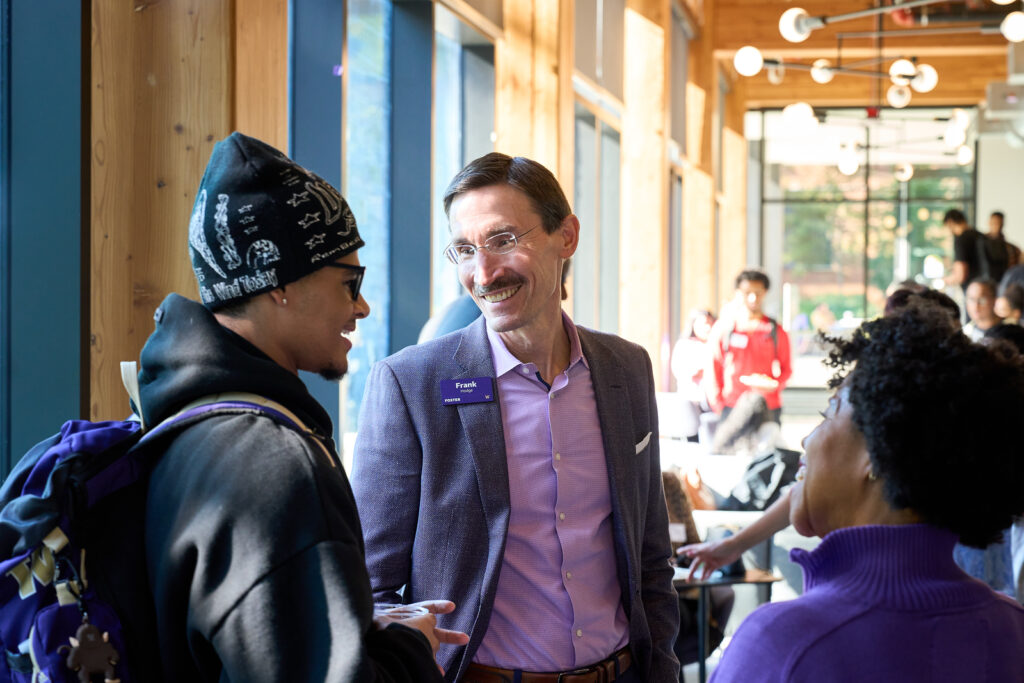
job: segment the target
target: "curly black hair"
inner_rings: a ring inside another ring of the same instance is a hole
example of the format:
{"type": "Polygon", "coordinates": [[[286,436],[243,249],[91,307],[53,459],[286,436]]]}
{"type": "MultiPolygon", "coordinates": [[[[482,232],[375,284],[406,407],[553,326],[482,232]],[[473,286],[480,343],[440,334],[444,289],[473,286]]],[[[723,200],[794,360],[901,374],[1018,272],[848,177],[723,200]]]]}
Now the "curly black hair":
{"type": "Polygon", "coordinates": [[[925,301],[911,302],[893,315],[865,322],[849,339],[828,338],[833,347],[826,363],[838,370],[828,385],[833,388],[847,381],[854,422],[863,434],[875,472],[884,480],[884,495],[892,508],[913,510],[927,523],[955,532],[966,546],[983,547],[1000,539],[1001,534],[1024,509],[1024,461],[1013,429],[1024,414],[1024,359],[1006,341],[984,346],[970,342],[943,309],[925,301]]]}

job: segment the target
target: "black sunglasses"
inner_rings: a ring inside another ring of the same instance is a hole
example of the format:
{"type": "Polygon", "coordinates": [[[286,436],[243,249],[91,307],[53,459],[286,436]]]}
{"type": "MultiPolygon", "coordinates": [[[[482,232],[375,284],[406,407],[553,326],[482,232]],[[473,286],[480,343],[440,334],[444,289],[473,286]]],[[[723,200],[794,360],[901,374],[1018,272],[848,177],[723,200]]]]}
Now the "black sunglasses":
{"type": "Polygon", "coordinates": [[[365,267],[333,262],[328,262],[326,266],[352,271],[357,275],[354,278],[345,282],[351,294],[353,303],[358,301],[362,283],[366,268],[365,267]]]}

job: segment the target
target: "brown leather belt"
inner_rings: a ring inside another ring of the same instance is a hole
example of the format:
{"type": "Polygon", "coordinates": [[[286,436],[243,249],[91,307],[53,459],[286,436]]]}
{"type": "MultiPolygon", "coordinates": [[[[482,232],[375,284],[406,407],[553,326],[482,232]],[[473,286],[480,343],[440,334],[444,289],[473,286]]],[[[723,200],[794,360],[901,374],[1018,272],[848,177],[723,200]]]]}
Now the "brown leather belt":
{"type": "MultiPolygon", "coordinates": [[[[613,654],[606,659],[586,667],[562,672],[520,672],[519,683],[610,683],[627,670],[631,664],[631,653],[628,646],[613,654]]],[[[486,666],[474,662],[468,667],[466,675],[462,679],[462,683],[516,683],[516,671],[486,666]]]]}

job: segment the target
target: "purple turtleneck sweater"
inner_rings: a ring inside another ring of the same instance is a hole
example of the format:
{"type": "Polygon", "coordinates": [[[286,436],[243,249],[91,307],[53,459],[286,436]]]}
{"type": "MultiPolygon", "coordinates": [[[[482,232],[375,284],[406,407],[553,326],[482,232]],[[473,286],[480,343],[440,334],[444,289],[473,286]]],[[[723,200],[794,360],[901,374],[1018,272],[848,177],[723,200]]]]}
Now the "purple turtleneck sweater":
{"type": "Polygon", "coordinates": [[[790,557],[804,569],[804,595],[791,601],[764,605],[753,612],[738,629],[712,677],[712,683],[914,681],[1024,682],[1024,607],[965,574],[951,559],[956,538],[952,533],[926,524],[899,526],[859,526],[829,532],[814,551],[793,550],[790,557]]]}

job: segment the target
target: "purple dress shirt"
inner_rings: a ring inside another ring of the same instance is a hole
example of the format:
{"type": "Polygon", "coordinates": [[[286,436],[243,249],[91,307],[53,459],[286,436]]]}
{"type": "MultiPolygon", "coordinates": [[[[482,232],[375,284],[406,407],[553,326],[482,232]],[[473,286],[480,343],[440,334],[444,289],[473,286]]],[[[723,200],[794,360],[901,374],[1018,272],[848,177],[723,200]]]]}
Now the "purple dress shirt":
{"type": "Polygon", "coordinates": [[[568,670],[600,661],[628,643],[628,622],[622,607],[613,544],[609,479],[591,376],[574,323],[563,312],[563,324],[571,343],[569,368],[555,378],[550,388],[539,378],[537,367],[514,358],[496,332],[487,329],[496,373],[508,467],[511,512],[505,550],[489,626],[473,661],[488,666],[539,672],[568,670]]]}

